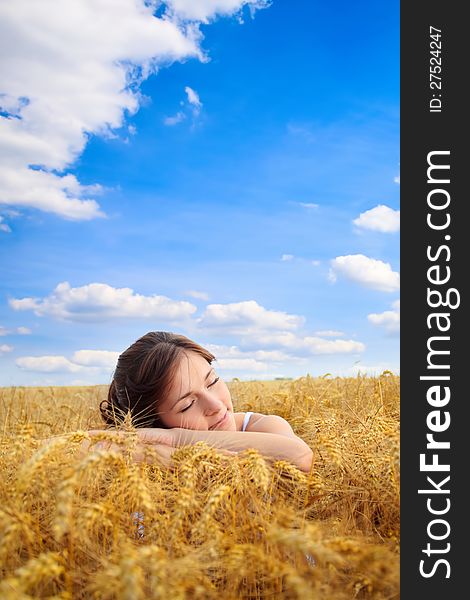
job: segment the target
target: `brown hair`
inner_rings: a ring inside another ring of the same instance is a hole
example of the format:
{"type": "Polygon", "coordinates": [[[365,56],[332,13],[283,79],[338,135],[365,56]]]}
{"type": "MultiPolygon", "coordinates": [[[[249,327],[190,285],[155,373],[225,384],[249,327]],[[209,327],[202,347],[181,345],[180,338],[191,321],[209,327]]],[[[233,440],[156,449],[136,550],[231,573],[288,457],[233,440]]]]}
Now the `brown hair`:
{"type": "Polygon", "coordinates": [[[130,411],[134,427],[166,427],[162,421],[158,412],[158,403],[165,395],[171,386],[178,366],[185,351],[193,351],[205,358],[210,365],[215,360],[215,356],[198,344],[185,336],[168,332],[149,332],[140,338],[119,356],[117,364],[108,393],[108,398],[100,404],[101,416],[108,425],[119,425],[130,411]]]}

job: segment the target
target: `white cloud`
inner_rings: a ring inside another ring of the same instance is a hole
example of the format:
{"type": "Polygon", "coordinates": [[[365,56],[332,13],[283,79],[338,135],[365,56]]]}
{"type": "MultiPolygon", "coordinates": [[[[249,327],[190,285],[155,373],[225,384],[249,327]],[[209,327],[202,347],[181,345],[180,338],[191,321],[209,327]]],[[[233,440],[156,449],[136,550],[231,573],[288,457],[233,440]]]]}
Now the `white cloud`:
{"type": "Polygon", "coordinates": [[[19,327],[11,329],[6,328],[2,326],[0,326],[0,336],[3,336],[15,334],[24,335],[28,335],[32,333],[30,329],[26,327],[19,327]]]}
{"type": "Polygon", "coordinates": [[[325,330],[323,331],[319,331],[315,332],[315,335],[321,337],[341,337],[345,335],[343,332],[334,330],[325,330]]]}
{"type": "MultiPolygon", "coordinates": [[[[81,198],[89,192],[98,192],[99,186],[89,187],[81,185],[73,174],[62,176],[40,170],[34,170],[21,164],[18,159],[17,164],[3,164],[0,168],[0,203],[33,208],[56,214],[68,220],[89,220],[104,216],[96,201],[81,198]]],[[[0,156],[4,155],[8,140],[4,138],[4,143],[0,142],[0,156]]],[[[0,132],[9,126],[3,127],[1,122],[6,120],[0,118],[0,132]]],[[[11,131],[11,138],[15,138],[15,133],[11,131]]],[[[13,148],[8,148],[6,152],[13,152],[13,148]]],[[[21,133],[17,137],[21,139],[21,133]]]]}
{"type": "Polygon", "coordinates": [[[9,301],[11,307],[15,310],[33,310],[36,315],[53,317],[59,319],[82,322],[119,318],[152,318],[170,322],[175,320],[187,318],[198,309],[190,302],[173,300],[164,296],[144,296],[136,293],[130,288],[115,288],[103,283],[94,283],[74,288],[66,281],[58,285],[49,296],[42,299],[33,298],[13,299],[9,301]]]}
{"type": "Polygon", "coordinates": [[[384,313],[372,313],[368,315],[368,319],[370,323],[376,326],[384,328],[387,333],[393,335],[399,333],[400,329],[400,301],[396,300],[392,305],[393,310],[387,311],[382,312],[384,313]]]}
{"type": "Polygon", "coordinates": [[[0,347],[0,354],[8,353],[14,350],[13,346],[5,344],[1,344],[0,347]]]}
{"type": "Polygon", "coordinates": [[[111,369],[114,369],[117,363],[118,358],[120,354],[119,352],[115,352],[102,350],[79,350],[74,353],[71,360],[75,364],[83,366],[111,369]]]}
{"type": "Polygon", "coordinates": [[[290,262],[294,260],[297,262],[306,263],[310,264],[314,266],[318,266],[322,263],[321,262],[320,260],[313,260],[302,257],[297,256],[290,254],[282,254],[280,260],[283,262],[290,262]]]}
{"type": "Polygon", "coordinates": [[[190,103],[193,108],[193,113],[195,117],[199,114],[202,107],[202,104],[199,97],[198,93],[194,90],[188,86],[184,87],[188,98],[188,102],[190,103]]]}
{"type": "MultiPolygon", "coordinates": [[[[267,310],[254,301],[247,301],[228,305],[215,304],[207,306],[205,312],[198,321],[200,329],[211,332],[236,335],[241,348],[211,345],[213,353],[218,357],[227,358],[239,358],[252,357],[261,361],[267,360],[282,363],[310,355],[356,353],[364,352],[365,347],[363,343],[354,340],[334,339],[325,339],[317,335],[313,336],[305,335],[297,331],[304,325],[305,318],[297,315],[290,315],[284,312],[267,310]]],[[[330,331],[329,334],[343,333],[330,331]]]]}
{"type": "Polygon", "coordinates": [[[2,216],[0,214],[0,231],[7,232],[5,233],[10,233],[11,231],[11,229],[8,224],[7,224],[3,222],[4,220],[2,216]]]}
{"type": "Polygon", "coordinates": [[[304,317],[294,315],[290,315],[284,312],[268,310],[263,307],[253,300],[236,303],[226,304],[211,304],[207,306],[201,318],[198,320],[200,327],[204,328],[208,327],[222,329],[226,332],[239,333],[246,333],[253,330],[288,329],[287,330],[295,329],[304,324],[304,317]]]}
{"type": "Polygon", "coordinates": [[[206,60],[198,44],[203,38],[198,25],[218,15],[236,14],[245,4],[254,10],[269,5],[261,0],[204,0],[194,1],[174,0],[167,2],[167,13],[157,18],[153,13],[161,4],[153,0],[69,0],[58,9],[57,0],[0,2],[0,51],[3,58],[0,68],[1,89],[0,108],[8,116],[0,116],[0,204],[33,208],[49,212],[71,220],[87,220],[105,216],[93,196],[101,190],[99,186],[83,186],[73,174],[64,174],[65,169],[71,168],[83,151],[91,135],[112,136],[112,131],[125,125],[126,117],[136,112],[141,101],[139,85],[163,65],[193,57],[206,60]],[[185,18],[200,22],[187,23],[185,18]]]}
{"type": "Polygon", "coordinates": [[[231,346],[212,344],[203,344],[203,346],[213,353],[216,358],[215,368],[224,376],[229,375],[245,378],[250,376],[250,374],[255,373],[259,376],[271,378],[275,376],[276,371],[281,372],[289,363],[298,365],[301,359],[300,358],[279,350],[255,350],[245,351],[236,346],[231,346]]]}
{"type": "Polygon", "coordinates": [[[270,6],[270,0],[166,0],[165,4],[170,8],[172,13],[182,19],[198,21],[205,23],[217,16],[223,16],[232,15],[238,13],[243,6],[248,6],[252,13],[257,10],[270,6]]]}
{"type": "MultiPolygon", "coordinates": [[[[215,367],[222,377],[235,376],[249,379],[253,373],[259,378],[270,378],[284,374],[286,368],[304,366],[312,355],[348,354],[361,352],[365,349],[363,344],[349,340],[327,340],[314,337],[302,337],[289,332],[266,332],[241,339],[250,349],[232,345],[224,345],[200,342],[216,357],[215,367]]],[[[49,373],[80,373],[80,377],[90,377],[94,382],[108,380],[117,363],[119,352],[104,350],[78,350],[70,357],[56,355],[50,356],[22,357],[17,359],[16,363],[22,370],[49,373]]]]}
{"type": "Polygon", "coordinates": [[[331,261],[331,268],[329,276],[331,282],[335,282],[339,274],[350,280],[372,289],[387,292],[396,292],[399,288],[399,273],[392,271],[391,265],[382,261],[370,258],[361,254],[340,256],[331,261]]]}
{"type": "Polygon", "coordinates": [[[296,357],[290,355],[282,351],[276,350],[257,350],[249,354],[253,356],[258,360],[261,360],[278,363],[282,363],[296,360],[296,357]]]}
{"type": "Polygon", "coordinates": [[[16,330],[16,332],[20,335],[29,335],[32,333],[31,329],[30,329],[26,327],[18,327],[16,330]]]}
{"type": "Polygon", "coordinates": [[[186,295],[194,298],[199,300],[208,301],[209,299],[209,295],[205,292],[193,290],[189,290],[183,293],[186,295]]]}
{"type": "MultiPolygon", "coordinates": [[[[96,385],[97,381],[96,380],[84,379],[74,379],[70,381],[70,386],[74,386],[81,387],[96,385]]],[[[49,385],[53,386],[58,384],[52,382],[48,384],[40,384],[42,383],[34,384],[39,386],[40,387],[44,385],[49,385]]]]}
{"type": "Polygon", "coordinates": [[[242,371],[259,372],[266,371],[269,367],[268,363],[260,362],[255,359],[251,358],[235,358],[231,359],[229,358],[225,359],[223,358],[217,361],[218,365],[220,365],[220,369],[226,371],[233,371],[238,373],[242,371]]]}
{"type": "Polygon", "coordinates": [[[165,125],[169,126],[173,126],[183,121],[186,117],[186,116],[182,111],[178,111],[174,116],[165,117],[163,121],[165,125]]]}
{"type": "Polygon", "coordinates": [[[279,363],[290,360],[294,360],[296,359],[283,351],[275,350],[256,350],[246,351],[242,350],[236,346],[231,346],[212,344],[204,344],[205,349],[206,348],[215,355],[218,363],[223,359],[241,359],[254,358],[259,361],[267,361],[279,363]]]}
{"type": "Polygon", "coordinates": [[[16,360],[16,365],[21,369],[25,371],[48,373],[79,373],[84,376],[89,375],[96,378],[96,374],[109,376],[115,367],[120,353],[104,350],[79,350],[74,353],[71,358],[60,355],[30,356],[21,357],[16,360]]]}
{"type": "MultiPolygon", "coordinates": [[[[187,97],[187,103],[181,101],[180,104],[186,109],[189,103],[189,108],[194,118],[198,117],[202,108],[202,104],[196,91],[186,85],[185,90],[187,97]]],[[[167,126],[174,126],[182,122],[187,118],[187,114],[183,110],[179,110],[175,115],[166,117],[164,118],[163,123],[167,126]]]]}
{"type": "Polygon", "coordinates": [[[120,352],[101,350],[79,350],[74,353],[71,359],[61,355],[33,356],[20,357],[16,361],[17,366],[26,371],[64,373],[75,373],[79,372],[83,374],[101,372],[109,372],[115,369],[120,352]]]}
{"type": "Polygon", "coordinates": [[[44,356],[32,357],[33,356],[19,357],[16,361],[17,366],[23,370],[29,371],[50,373],[55,372],[59,372],[74,373],[82,370],[82,367],[73,363],[63,356],[52,355],[54,356],[44,356]]]}
{"type": "Polygon", "coordinates": [[[361,214],[360,213],[359,217],[353,220],[354,225],[360,228],[377,231],[385,233],[391,233],[399,231],[400,227],[400,210],[394,210],[384,205],[379,205],[361,214]]]}
{"type": "MultiPolygon", "coordinates": [[[[256,337],[256,343],[264,347],[282,348],[303,356],[310,355],[361,353],[365,350],[365,344],[352,340],[328,340],[315,336],[298,336],[291,332],[275,332],[273,333],[259,333],[256,337]]],[[[253,343],[253,340],[244,339],[241,343],[248,344],[253,343]]]]}
{"type": "MultiPolygon", "coordinates": [[[[26,371],[50,373],[80,373],[84,375],[100,372],[109,373],[114,370],[120,353],[103,350],[79,350],[74,353],[70,359],[64,356],[56,355],[52,356],[22,357],[16,360],[17,366],[26,371]]],[[[252,373],[268,372],[274,359],[286,358],[284,354],[277,352],[265,352],[261,351],[245,353],[234,347],[221,346],[206,344],[205,347],[217,356],[216,368],[221,372],[252,373]]]]}
{"type": "Polygon", "coordinates": [[[226,346],[211,344],[204,344],[205,347],[216,356],[216,362],[214,365],[217,371],[223,377],[251,378],[256,374],[256,379],[271,378],[275,377],[277,373],[282,371],[288,363],[293,363],[298,364],[299,360],[283,352],[258,350],[254,351],[244,351],[236,346],[226,346]]]}
{"type": "Polygon", "coordinates": [[[394,180],[395,183],[400,184],[400,177],[399,175],[395,177],[394,180]]]}

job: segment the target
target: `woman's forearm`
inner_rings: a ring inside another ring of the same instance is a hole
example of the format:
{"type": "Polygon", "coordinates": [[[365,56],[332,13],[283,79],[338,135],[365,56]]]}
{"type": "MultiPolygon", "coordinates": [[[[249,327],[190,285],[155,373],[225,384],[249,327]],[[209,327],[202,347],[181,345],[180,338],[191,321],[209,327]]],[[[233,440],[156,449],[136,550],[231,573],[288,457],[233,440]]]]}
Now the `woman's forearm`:
{"type": "MultiPolygon", "coordinates": [[[[140,463],[152,463],[156,462],[168,467],[172,466],[172,454],[177,450],[177,447],[155,441],[150,445],[138,441],[131,449],[131,457],[133,462],[140,463]]],[[[109,439],[108,440],[94,441],[95,437],[103,437],[103,430],[93,430],[88,432],[91,439],[85,439],[80,446],[80,453],[81,457],[85,457],[89,451],[102,450],[113,451],[122,454],[126,450],[126,446],[120,443],[115,443],[109,439]]],[[[125,432],[113,432],[116,437],[124,440],[127,435],[125,432]]]]}
{"type": "Polygon", "coordinates": [[[309,446],[300,439],[272,433],[259,432],[221,431],[205,431],[177,428],[170,430],[176,446],[192,445],[201,440],[213,447],[228,450],[232,452],[238,452],[248,449],[257,449],[263,456],[276,460],[285,460],[294,464],[300,469],[306,472],[311,470],[313,452],[309,446]]]}
{"type": "MultiPolygon", "coordinates": [[[[313,452],[305,442],[297,437],[291,437],[275,433],[259,432],[219,431],[194,430],[179,428],[168,429],[148,428],[138,428],[134,431],[138,437],[137,449],[143,451],[146,445],[155,446],[164,451],[169,455],[164,458],[169,459],[175,448],[188,445],[193,445],[200,441],[204,442],[213,447],[230,454],[240,452],[247,449],[256,449],[265,457],[272,460],[284,460],[296,465],[301,471],[310,472],[312,465],[313,452]]],[[[88,431],[93,437],[102,435],[104,431],[88,431]]],[[[119,436],[127,436],[127,432],[114,432],[119,436]]],[[[144,460],[139,456],[139,461],[144,460]]],[[[102,444],[109,444],[109,441],[102,444]]]]}

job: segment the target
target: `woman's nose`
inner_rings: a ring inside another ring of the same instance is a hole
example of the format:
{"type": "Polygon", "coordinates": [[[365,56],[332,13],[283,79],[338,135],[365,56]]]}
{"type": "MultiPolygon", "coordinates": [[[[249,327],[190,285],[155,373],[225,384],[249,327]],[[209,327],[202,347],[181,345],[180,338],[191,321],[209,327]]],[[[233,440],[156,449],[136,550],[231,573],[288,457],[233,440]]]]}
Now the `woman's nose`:
{"type": "Polygon", "coordinates": [[[210,392],[206,392],[204,395],[203,402],[204,412],[210,415],[219,412],[221,409],[223,404],[221,400],[215,395],[210,392]]]}

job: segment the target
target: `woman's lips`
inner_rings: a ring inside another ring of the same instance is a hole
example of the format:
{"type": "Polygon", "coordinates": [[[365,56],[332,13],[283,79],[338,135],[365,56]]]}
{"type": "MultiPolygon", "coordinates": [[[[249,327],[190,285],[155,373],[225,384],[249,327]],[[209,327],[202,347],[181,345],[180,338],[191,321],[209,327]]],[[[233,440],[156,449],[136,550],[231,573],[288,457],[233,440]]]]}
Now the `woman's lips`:
{"type": "Polygon", "coordinates": [[[209,428],[212,430],[225,423],[228,417],[228,410],[226,410],[225,414],[222,419],[221,419],[216,423],[212,426],[209,428]]]}

